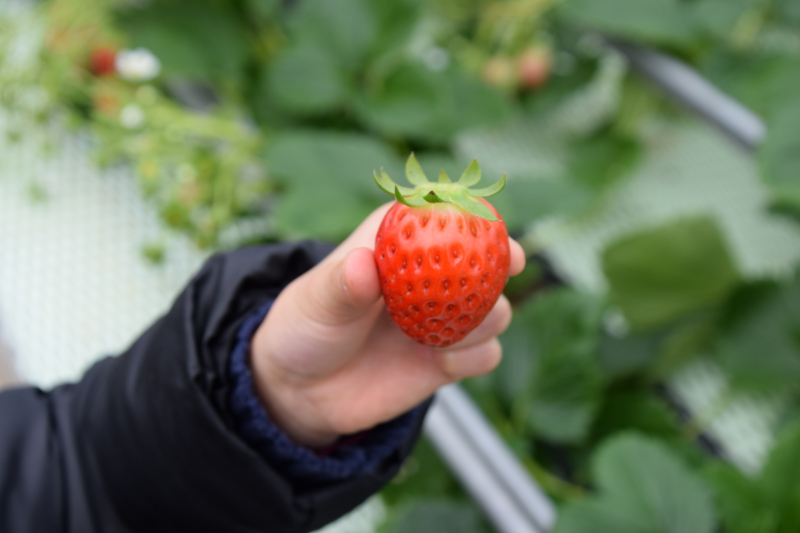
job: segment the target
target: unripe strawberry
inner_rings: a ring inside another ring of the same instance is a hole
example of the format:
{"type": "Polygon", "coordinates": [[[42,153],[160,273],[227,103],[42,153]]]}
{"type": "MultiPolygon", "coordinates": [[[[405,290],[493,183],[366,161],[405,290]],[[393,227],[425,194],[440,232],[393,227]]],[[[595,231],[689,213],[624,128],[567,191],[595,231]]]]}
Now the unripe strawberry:
{"type": "Polygon", "coordinates": [[[494,56],[486,61],[483,66],[481,72],[481,76],[485,83],[491,86],[503,89],[512,89],[516,87],[519,81],[514,62],[509,58],[502,56],[494,56]]]}
{"type": "Polygon", "coordinates": [[[419,343],[444,347],[459,341],[480,324],[496,303],[506,283],[510,261],[510,247],[506,226],[495,209],[483,197],[499,193],[505,185],[505,176],[492,186],[480,189],[470,188],[480,180],[480,168],[477,161],[473,161],[456,184],[442,170],[437,184],[429,182],[412,153],[406,165],[407,179],[416,186],[412,188],[396,186],[385,172],[375,175],[376,182],[386,192],[398,199],[384,218],[376,236],[375,257],[379,272],[382,291],[390,316],[407,335],[419,343]]]}

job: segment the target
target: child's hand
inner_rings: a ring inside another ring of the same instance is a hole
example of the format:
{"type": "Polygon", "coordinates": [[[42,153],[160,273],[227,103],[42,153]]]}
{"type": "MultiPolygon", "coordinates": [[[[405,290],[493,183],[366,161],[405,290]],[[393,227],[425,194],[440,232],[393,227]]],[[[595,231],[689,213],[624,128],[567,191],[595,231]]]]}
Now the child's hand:
{"type": "MultiPolygon", "coordinates": [[[[506,329],[511,319],[511,306],[503,295],[482,324],[461,341],[445,349],[417,344],[405,335],[387,314],[381,294],[373,250],[376,232],[388,208],[387,204],[370,215],[349,238],[321,263],[286,287],[279,296],[254,337],[251,360],[257,392],[274,422],[296,443],[311,447],[321,447],[333,442],[340,435],[358,432],[394,418],[431,396],[436,389],[450,382],[491,372],[501,359],[501,346],[496,336],[506,329]]],[[[521,247],[512,239],[510,275],[516,275],[523,269],[525,260],[521,247]]]]}

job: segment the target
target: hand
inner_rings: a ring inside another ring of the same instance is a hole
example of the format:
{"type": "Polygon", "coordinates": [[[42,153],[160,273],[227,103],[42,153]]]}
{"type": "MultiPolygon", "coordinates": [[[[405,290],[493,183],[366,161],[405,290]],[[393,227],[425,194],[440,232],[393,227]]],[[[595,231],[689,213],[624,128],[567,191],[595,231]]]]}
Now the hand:
{"type": "MultiPolygon", "coordinates": [[[[501,360],[501,347],[496,336],[507,328],[511,319],[511,306],[503,295],[482,324],[461,341],[448,348],[436,348],[418,344],[407,337],[387,314],[381,294],[373,250],[377,230],[390,204],[374,211],[327,259],[283,289],[255,335],[251,352],[251,361],[257,393],[274,422],[296,443],[313,448],[328,445],[341,435],[354,433],[392,419],[419,404],[441,386],[464,378],[489,373],[501,360]]],[[[512,240],[510,275],[517,275],[524,267],[524,254],[519,244],[512,240]]]]}

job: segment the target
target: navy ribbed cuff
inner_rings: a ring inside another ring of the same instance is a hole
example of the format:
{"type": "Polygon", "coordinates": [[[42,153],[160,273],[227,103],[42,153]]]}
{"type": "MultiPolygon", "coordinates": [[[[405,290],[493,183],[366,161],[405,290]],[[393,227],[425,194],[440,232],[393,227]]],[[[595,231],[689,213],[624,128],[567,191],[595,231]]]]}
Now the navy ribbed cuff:
{"type": "Polygon", "coordinates": [[[261,307],[245,321],[238,333],[237,343],[229,361],[229,374],[233,384],[231,396],[230,408],[241,436],[277,470],[291,480],[320,482],[346,479],[372,471],[407,439],[424,412],[424,407],[420,406],[391,421],[379,425],[368,431],[358,439],[343,439],[323,456],[308,448],[293,443],[269,418],[253,389],[253,379],[248,360],[252,336],[269,311],[274,302],[270,301],[261,307]]]}

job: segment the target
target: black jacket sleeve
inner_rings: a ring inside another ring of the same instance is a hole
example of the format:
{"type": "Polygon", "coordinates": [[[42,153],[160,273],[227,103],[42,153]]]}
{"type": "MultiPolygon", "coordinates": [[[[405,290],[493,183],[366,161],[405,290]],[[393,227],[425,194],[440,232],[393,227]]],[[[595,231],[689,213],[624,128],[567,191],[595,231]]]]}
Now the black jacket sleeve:
{"type": "Polygon", "coordinates": [[[285,285],[320,261],[332,249],[324,244],[300,243],[246,248],[212,257],[175,302],[172,308],[121,356],[104,359],[93,366],[78,383],[60,386],[47,393],[29,387],[0,392],[0,533],[55,532],[93,533],[134,532],[304,532],[314,530],[348,512],[391,479],[419,436],[419,426],[375,472],[344,481],[303,485],[283,477],[237,434],[227,408],[231,389],[226,366],[242,321],[267,299],[274,298],[285,285]]]}

